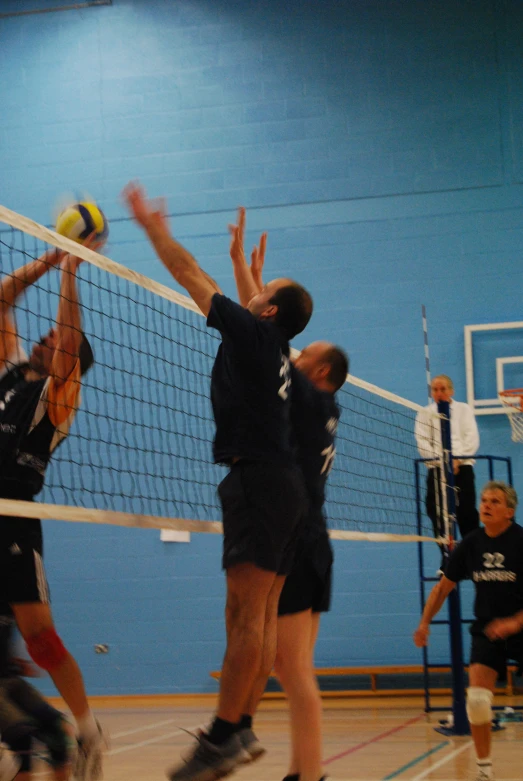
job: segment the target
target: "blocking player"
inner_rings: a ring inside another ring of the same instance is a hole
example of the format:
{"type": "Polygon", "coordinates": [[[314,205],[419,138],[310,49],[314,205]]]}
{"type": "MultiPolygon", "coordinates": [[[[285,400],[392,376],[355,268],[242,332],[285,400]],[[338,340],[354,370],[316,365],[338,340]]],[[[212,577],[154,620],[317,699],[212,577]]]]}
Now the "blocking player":
{"type": "Polygon", "coordinates": [[[312,298],[302,286],[290,279],[277,279],[268,283],[260,293],[252,287],[246,309],[222,295],[217,285],[200,267],[191,254],[172,237],[164,214],[146,199],[140,187],[131,184],[123,193],[131,214],[145,231],[157,254],[177,282],[185,288],[207,318],[207,326],[219,331],[222,339],[212,371],[211,394],[216,430],[213,449],[215,461],[229,466],[229,472],[219,486],[224,532],[222,565],[226,572],[227,589],[226,612],[227,646],[223,663],[217,714],[207,732],[199,735],[196,745],[180,765],[169,771],[171,781],[206,781],[228,774],[244,759],[245,753],[238,735],[254,681],[261,674],[268,678],[276,652],[276,625],[278,600],[285,576],[289,569],[293,535],[306,503],[303,479],[294,461],[290,438],[290,381],[289,340],[305,328],[312,313],[312,298]]]}
{"type": "MultiPolygon", "coordinates": [[[[330,603],[333,555],[323,510],[326,482],[335,457],[335,437],[340,414],[334,395],[347,379],[348,359],[343,350],[329,342],[313,342],[301,351],[292,368],[291,401],[291,423],[298,464],[304,476],[310,508],[298,531],[298,540],[292,567],[287,577],[279,600],[275,670],[288,697],[291,716],[292,758],[286,781],[316,781],[322,778],[322,733],[321,726],[322,704],[314,670],[314,649],[319,627],[320,613],[329,611],[330,603]]],[[[259,247],[255,247],[251,256],[251,268],[247,267],[243,248],[245,212],[240,209],[237,232],[233,227],[231,257],[240,298],[242,302],[242,285],[249,281],[249,274],[258,290],[263,289],[262,273],[266,246],[266,234],[262,235],[259,247]]],[[[243,717],[244,729],[239,733],[245,748],[254,760],[263,753],[263,748],[252,730],[252,719],[266,684],[265,679],[259,679],[253,690],[247,713],[243,717]]]]}

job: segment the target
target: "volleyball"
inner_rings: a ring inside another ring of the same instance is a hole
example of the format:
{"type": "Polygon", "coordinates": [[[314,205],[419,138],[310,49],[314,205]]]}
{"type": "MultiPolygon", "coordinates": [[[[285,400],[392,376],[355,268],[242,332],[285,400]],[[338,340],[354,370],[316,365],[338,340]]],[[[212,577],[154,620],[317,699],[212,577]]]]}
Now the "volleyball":
{"type": "Polygon", "coordinates": [[[95,234],[97,241],[105,242],[108,235],[108,223],[101,209],[93,202],[84,201],[70,205],[61,210],[56,221],[56,232],[65,237],[82,244],[91,234],[95,234]]]}

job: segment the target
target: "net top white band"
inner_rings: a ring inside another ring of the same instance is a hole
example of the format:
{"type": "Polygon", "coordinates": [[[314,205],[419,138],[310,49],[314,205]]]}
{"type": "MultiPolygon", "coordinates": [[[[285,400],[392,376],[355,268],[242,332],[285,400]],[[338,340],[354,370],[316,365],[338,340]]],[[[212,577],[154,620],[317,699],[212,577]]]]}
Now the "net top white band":
{"type": "MultiPolygon", "coordinates": [[[[53,245],[121,278],[131,282],[184,308],[203,316],[201,311],[191,299],[178,293],[172,289],[153,280],[75,242],[5,207],[0,205],[0,221],[24,232],[42,241],[53,245]]],[[[349,374],[346,379],[348,383],[386,399],[416,411],[424,409],[420,405],[349,374]]],[[[299,351],[293,350],[293,354],[298,355],[299,351]]]]}

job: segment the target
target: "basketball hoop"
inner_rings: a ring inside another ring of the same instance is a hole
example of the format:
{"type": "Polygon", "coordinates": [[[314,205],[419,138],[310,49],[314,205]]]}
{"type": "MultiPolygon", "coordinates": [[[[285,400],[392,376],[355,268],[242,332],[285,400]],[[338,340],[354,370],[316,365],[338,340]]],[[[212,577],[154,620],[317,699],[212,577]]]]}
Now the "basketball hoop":
{"type": "Polygon", "coordinates": [[[512,430],[512,440],[515,442],[523,442],[523,388],[500,391],[499,397],[508,415],[512,430]]]}

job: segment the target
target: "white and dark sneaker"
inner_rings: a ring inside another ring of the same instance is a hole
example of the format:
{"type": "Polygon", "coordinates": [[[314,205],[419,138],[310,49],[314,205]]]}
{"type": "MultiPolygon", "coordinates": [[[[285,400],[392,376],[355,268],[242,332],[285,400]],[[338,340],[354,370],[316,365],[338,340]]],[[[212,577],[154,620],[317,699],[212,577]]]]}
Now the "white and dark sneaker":
{"type": "Polygon", "coordinates": [[[107,740],[98,722],[97,721],[98,732],[93,737],[89,738],[79,737],[77,743],[77,749],[73,773],[73,777],[78,781],[100,781],[103,777],[103,763],[102,759],[104,750],[107,748],[107,740]]]}
{"type": "Polygon", "coordinates": [[[258,759],[266,753],[266,750],[261,743],[254,732],[251,728],[246,728],[239,730],[237,734],[245,753],[245,756],[242,763],[246,764],[258,759]]]}
{"type": "Polygon", "coordinates": [[[484,764],[477,763],[477,773],[475,777],[474,781],[494,781],[494,778],[492,770],[492,763],[484,764]]]}
{"type": "Polygon", "coordinates": [[[183,763],[168,770],[167,775],[170,781],[215,781],[229,775],[239,765],[244,763],[246,753],[236,732],[224,744],[217,745],[210,743],[205,733],[201,731],[196,736],[196,743],[182,759],[183,763]]]}

